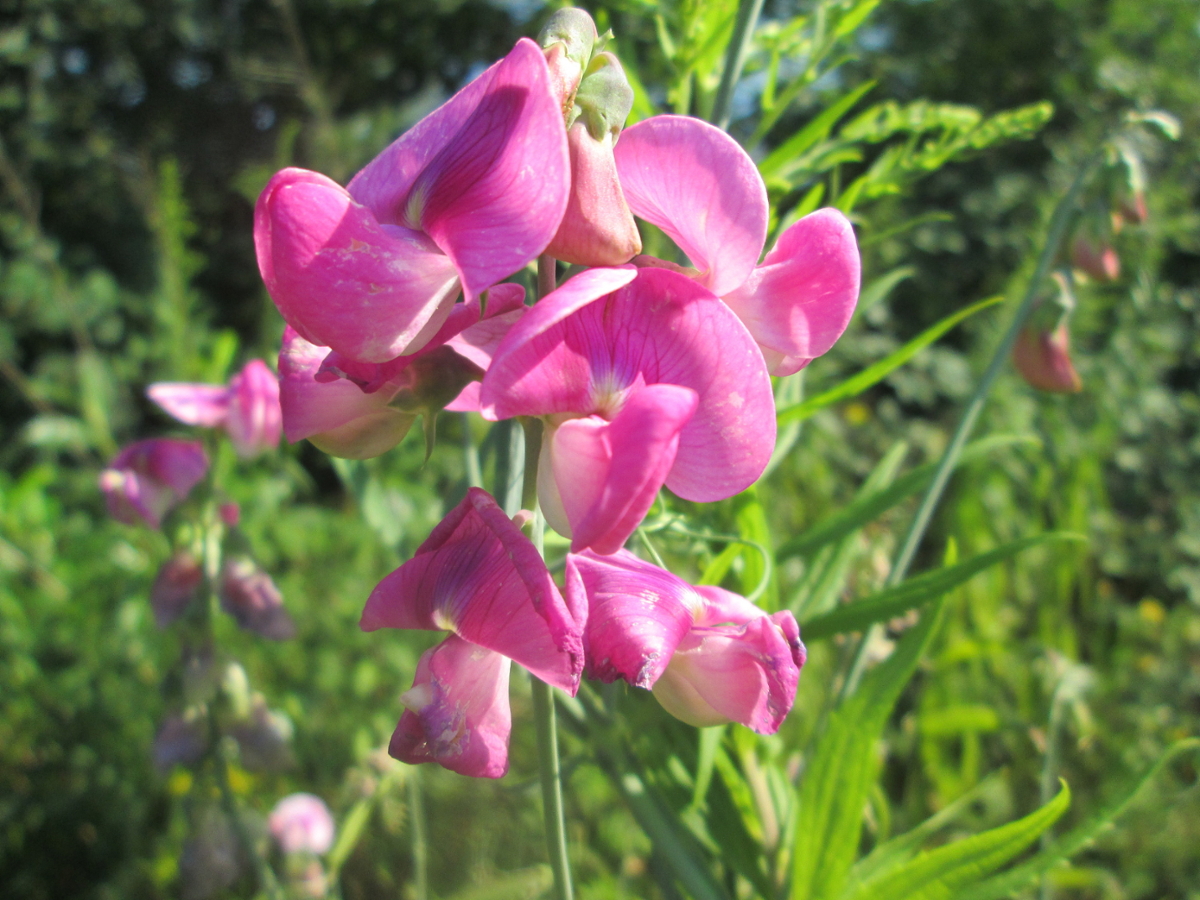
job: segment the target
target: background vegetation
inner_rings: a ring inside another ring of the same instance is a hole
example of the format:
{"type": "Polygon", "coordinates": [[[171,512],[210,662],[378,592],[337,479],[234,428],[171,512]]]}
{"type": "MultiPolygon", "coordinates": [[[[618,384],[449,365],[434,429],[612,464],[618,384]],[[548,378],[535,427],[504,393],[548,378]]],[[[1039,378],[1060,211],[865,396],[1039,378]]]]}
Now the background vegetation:
{"type": "MultiPolygon", "coordinates": [[[[1060,832],[1085,819],[1174,742],[1200,731],[1200,16],[1191,0],[942,0],[815,4],[769,1],[730,127],[762,161],[832,104],[863,88],[843,122],[877,104],[937,103],[891,132],[839,129],[766,175],[783,212],[859,192],[850,202],[864,251],[865,302],[845,338],[806,374],[807,395],[834,385],[971,302],[1023,288],[1050,209],[1083,158],[1131,110],[1163,109],[1180,120],[1180,141],[1143,140],[1149,220],[1115,236],[1123,270],[1117,282],[1082,284],[1072,334],[1083,393],[1049,397],[1004,374],[978,431],[1018,436],[963,466],[918,559],[919,569],[966,557],[1041,531],[1078,531],[1088,542],[1048,544],[1019,555],[953,591],[921,666],[888,720],[882,770],[867,804],[864,851],[950,807],[960,814],[937,841],[1011,821],[1044,803],[1060,774],[1074,793],[1060,832]],[[870,13],[826,58],[785,27],[799,15],[844,21],[847,8],[870,13]],[[1003,123],[991,141],[964,139],[963,107],[1003,123]],[[883,166],[888,150],[929,140],[945,153],[883,166]],[[792,99],[782,85],[810,70],[792,99]]],[[[99,471],[121,443],[175,429],[143,396],[152,380],[222,380],[248,357],[274,358],[282,325],[259,283],[250,234],[253,198],[273,170],[295,162],[343,179],[548,14],[539,3],[364,0],[0,0],[0,566],[0,894],[25,898],[187,896],[178,863],[198,798],[184,771],[155,771],[149,747],[168,706],[178,638],[155,629],[146,594],[167,546],[161,536],[109,521],[95,483],[99,471]]],[[[258,559],[275,575],[300,630],[296,640],[267,646],[229,628],[221,642],[294,726],[291,766],[265,774],[239,770],[234,791],[263,815],[281,795],[303,788],[326,798],[344,827],[353,808],[369,818],[340,875],[343,897],[536,896],[546,885],[525,693],[514,693],[514,771],[498,785],[390,767],[380,757],[424,639],[361,635],[356,622],[369,588],[409,553],[466,487],[463,456],[439,451],[426,465],[418,435],[370,465],[337,465],[302,444],[225,476],[258,559]]],[[[708,526],[772,545],[778,560],[762,603],[821,611],[878,589],[912,509],[903,504],[847,532],[822,556],[788,551],[789,541],[848,506],[870,475],[877,486],[938,456],[1012,304],[980,313],[872,389],[809,417],[764,490],[708,511],[708,526]]],[[[671,897],[679,887],[636,806],[606,775],[624,751],[683,816],[702,789],[673,773],[703,752],[694,730],[664,724],[652,699],[629,692],[618,697],[626,731],[568,740],[568,807],[582,897],[671,897]]],[[[1066,898],[1200,898],[1200,803],[1194,757],[1170,764],[1112,830],[1036,888],[1066,898]]],[[[645,88],[634,111],[710,112],[729,22],[706,20],[700,3],[620,1],[592,10],[645,88]]],[[[763,742],[731,729],[718,759],[739,770],[720,802],[744,813],[746,844],[716,841],[735,892],[753,881],[737,853],[780,853],[788,823],[770,819],[768,764],[791,779],[812,761],[798,750],[824,726],[852,641],[814,639],[795,714],[779,738],[763,742]]],[[[713,564],[724,546],[663,538],[681,567],[713,564]]],[[[729,584],[755,586],[763,573],[751,552],[727,558],[729,584]]],[[[439,427],[445,446],[482,436],[449,415],[439,427]]],[[[896,620],[877,638],[879,658],[912,622],[896,620]]],[[[1092,205],[1083,222],[1104,222],[1109,208],[1092,205]]]]}

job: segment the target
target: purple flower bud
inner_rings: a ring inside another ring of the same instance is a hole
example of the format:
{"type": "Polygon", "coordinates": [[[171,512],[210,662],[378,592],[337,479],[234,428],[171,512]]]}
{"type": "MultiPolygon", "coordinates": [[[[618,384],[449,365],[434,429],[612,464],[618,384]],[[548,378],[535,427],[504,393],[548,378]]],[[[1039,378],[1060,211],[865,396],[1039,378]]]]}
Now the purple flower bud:
{"type": "Polygon", "coordinates": [[[295,625],[284,607],[281,593],[269,575],[250,559],[245,557],[235,557],[226,560],[220,574],[218,592],[222,608],[235,619],[240,627],[272,640],[284,640],[295,636],[295,625]]]}
{"type": "Polygon", "coordinates": [[[172,713],[164,720],[155,737],[152,750],[155,767],[162,773],[166,773],[176,765],[193,766],[201,760],[208,747],[208,739],[204,721],[199,715],[172,713]]]}
{"type": "Polygon", "coordinates": [[[181,617],[196,596],[203,579],[203,572],[199,563],[190,553],[180,551],[170,558],[162,565],[151,588],[150,599],[156,624],[161,629],[165,629],[181,617]]]}
{"type": "Polygon", "coordinates": [[[120,522],[135,525],[140,520],[153,528],[159,528],[166,513],[183,500],[205,476],[209,463],[200,443],[169,439],[152,439],[134,443],[123,449],[100,475],[99,486],[105,495],[109,513],[120,522]]]}
{"type": "Polygon", "coordinates": [[[335,831],[334,820],[326,804],[317,796],[307,793],[297,793],[285,797],[276,804],[268,819],[268,829],[284,853],[302,853],[324,854],[332,847],[335,831]]]}

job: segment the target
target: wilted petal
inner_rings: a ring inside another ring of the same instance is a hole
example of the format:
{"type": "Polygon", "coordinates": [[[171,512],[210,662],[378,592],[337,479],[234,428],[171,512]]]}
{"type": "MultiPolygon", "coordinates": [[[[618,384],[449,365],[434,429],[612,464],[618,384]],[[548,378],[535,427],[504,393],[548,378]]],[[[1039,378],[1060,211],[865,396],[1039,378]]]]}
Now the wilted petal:
{"type": "Polygon", "coordinates": [[[260,196],[255,211],[255,241],[260,271],[270,295],[286,321],[305,339],[362,361],[383,362],[419,348],[438,329],[449,312],[459,286],[453,264],[425,235],[413,230],[379,223],[370,210],[356,202],[346,190],[319,173],[292,168],[276,173],[260,196]]]}
{"type": "Polygon", "coordinates": [[[208,460],[201,443],[170,439],[150,439],[132,444],[123,449],[100,475],[99,484],[105,495],[109,513],[119,521],[135,525],[139,519],[154,528],[158,528],[167,512],[184,499],[204,477],[208,469],[208,460]]]}
{"type": "Polygon", "coordinates": [[[659,679],[680,642],[693,626],[694,617],[702,610],[704,600],[690,585],[663,569],[641,560],[623,549],[603,557],[588,551],[567,556],[567,587],[572,605],[586,605],[588,610],[585,644],[589,674],[607,683],[621,677],[635,686],[650,688],[659,679]]]}
{"type": "Polygon", "coordinates": [[[751,158],[728,134],[698,119],[680,116],[654,116],[625,129],[613,150],[625,196],[633,213],[661,228],[678,244],[701,274],[702,283],[720,297],[742,284],[756,265],[765,242],[769,213],[765,186],[751,158]]]}
{"type": "Polygon", "coordinates": [[[407,707],[389,743],[389,754],[407,764],[435,762],[452,771],[474,777],[500,778],[508,771],[507,757],[511,718],[508,696],[510,661],[505,656],[451,635],[439,645],[423,654],[418,664],[413,687],[400,698],[407,707]]]}
{"type": "Polygon", "coordinates": [[[369,596],[360,625],[368,632],[382,627],[449,630],[472,643],[505,654],[545,682],[574,694],[583,668],[581,626],[569,612],[537,549],[485,491],[473,487],[418,549],[414,557],[384,579],[369,596]]]}
{"type": "Polygon", "coordinates": [[[653,688],[656,697],[668,712],[686,722],[700,727],[737,721],[759,733],[770,734],[776,731],[792,707],[799,675],[805,656],[794,617],[787,610],[769,617],[759,609],[758,614],[744,623],[694,627],[680,642],[666,669],[653,688]]]}
{"type": "MultiPolygon", "coordinates": [[[[762,347],[788,358],[810,360],[827,352],[845,329],[853,313],[859,293],[860,260],[853,230],[845,216],[835,209],[821,209],[802,218],[784,232],[761,266],[756,268],[742,286],[722,296],[762,347]]],[[[781,361],[776,367],[796,371],[801,366],[781,361]]],[[[773,368],[771,374],[786,374],[773,368]]]]}
{"type": "Polygon", "coordinates": [[[547,504],[547,520],[561,533],[572,538],[572,553],[588,548],[605,555],[620,549],[648,511],[674,462],[682,429],[696,410],[697,392],[677,385],[654,385],[634,389],[611,423],[597,416],[567,420],[556,428],[548,429],[543,446],[543,460],[554,483],[568,528],[551,517],[552,506],[547,504]]]}
{"type": "Polygon", "coordinates": [[[160,382],[148,386],[146,393],[149,398],[172,417],[185,424],[202,427],[217,427],[225,423],[230,401],[230,392],[227,387],[218,385],[168,382],[160,382]]]}

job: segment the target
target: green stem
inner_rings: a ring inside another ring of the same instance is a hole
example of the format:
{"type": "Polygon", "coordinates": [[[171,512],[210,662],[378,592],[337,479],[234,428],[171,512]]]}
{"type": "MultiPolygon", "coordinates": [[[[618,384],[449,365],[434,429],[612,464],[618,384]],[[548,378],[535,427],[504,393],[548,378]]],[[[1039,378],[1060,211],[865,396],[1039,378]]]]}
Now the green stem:
{"type": "MultiPolygon", "coordinates": [[[[930,523],[963,448],[968,440],[994,383],[1011,352],[1019,333],[1035,304],[1038,293],[1049,273],[1072,218],[1080,195],[1089,177],[1104,155],[1103,147],[1085,161],[1053,212],[1046,239],[1021,302],[968,403],[921,502],[885,581],[885,587],[892,587],[903,581],[930,523]]],[[[860,641],[841,693],[844,699],[854,692],[865,670],[868,645],[881,628],[876,623],[860,641]]]]}
{"type": "Polygon", "coordinates": [[[763,0],[740,0],[737,16],[727,49],[725,63],[713,108],[712,120],[720,129],[727,130],[730,120],[733,94],[745,63],[747,53],[763,4],[763,0]]]}
{"type": "Polygon", "coordinates": [[[428,847],[423,796],[420,783],[420,768],[413,768],[407,781],[408,800],[411,812],[412,834],[413,884],[415,900],[429,900],[428,884],[428,847]]]}

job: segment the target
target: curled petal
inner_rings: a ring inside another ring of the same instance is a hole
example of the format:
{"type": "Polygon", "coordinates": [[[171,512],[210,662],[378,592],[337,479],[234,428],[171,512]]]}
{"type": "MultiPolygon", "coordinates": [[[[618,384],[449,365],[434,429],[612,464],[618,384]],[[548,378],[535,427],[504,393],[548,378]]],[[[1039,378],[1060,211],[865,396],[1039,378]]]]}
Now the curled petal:
{"type": "Polygon", "coordinates": [[[406,707],[389,744],[389,755],[408,764],[435,762],[452,771],[474,777],[500,778],[508,771],[508,741],[511,730],[511,716],[508,696],[510,661],[503,655],[483,648],[453,635],[422,655],[418,664],[413,687],[400,698],[406,707]]]}
{"type": "MultiPolygon", "coordinates": [[[[652,385],[633,391],[611,423],[597,416],[568,420],[547,434],[542,447],[548,475],[554,482],[550,503],[545,504],[549,523],[572,539],[572,553],[588,548],[605,555],[621,548],[648,511],[675,460],[682,429],[695,411],[698,397],[694,390],[674,385],[652,385]],[[555,494],[560,500],[565,523],[551,518],[555,494]]],[[[539,482],[544,468],[539,465],[539,482]]]]}
{"type": "Polygon", "coordinates": [[[658,681],[680,642],[692,628],[694,619],[703,609],[704,600],[690,585],[665,570],[641,560],[624,549],[602,557],[590,551],[567,556],[567,586],[570,604],[586,605],[588,610],[585,644],[589,674],[607,683],[620,677],[635,686],[650,688],[658,681]]]}
{"type": "Polygon", "coordinates": [[[202,427],[218,427],[225,423],[230,403],[230,391],[226,386],[205,384],[164,382],[149,385],[146,392],[149,398],[172,417],[185,424],[202,427]]]}
{"type": "Polygon", "coordinates": [[[737,721],[759,733],[770,734],[776,732],[793,705],[799,675],[805,656],[794,617],[787,610],[769,617],[759,609],[758,615],[741,624],[694,627],[680,642],[665,671],[654,686],[655,696],[669,713],[686,722],[700,727],[737,721]]]}
{"type": "Polygon", "coordinates": [[[362,361],[383,362],[420,348],[436,331],[449,313],[459,286],[452,262],[424,235],[409,229],[380,224],[370,210],[356,202],[347,191],[318,173],[292,168],[276,173],[260,196],[255,210],[255,241],[260,271],[270,295],[286,321],[305,339],[362,361]]]}
{"type": "Polygon", "coordinates": [[[412,558],[384,579],[369,596],[360,624],[365,631],[383,627],[449,630],[472,643],[505,654],[545,682],[575,694],[583,664],[581,627],[570,613],[535,547],[486,492],[473,487],[461,503],[436,527],[412,558]]]}
{"type": "MultiPolygon", "coordinates": [[[[777,363],[777,367],[798,371],[794,359],[810,360],[827,352],[848,325],[858,299],[860,280],[860,260],[853,230],[845,216],[835,209],[822,209],[805,216],[784,232],[761,266],[757,267],[743,285],[723,296],[726,303],[732,308],[764,350],[770,350],[794,361],[777,363]]],[[[771,374],[786,374],[773,368],[771,374]]]]}
{"type": "Polygon", "coordinates": [[[727,133],[695,118],[678,116],[655,116],[624,130],[614,150],[620,181],[632,212],[664,230],[680,247],[700,272],[702,283],[720,297],[742,284],[756,265],[765,243],[769,213],[765,186],[751,158],[727,133]]]}

